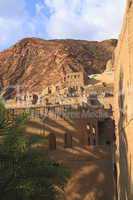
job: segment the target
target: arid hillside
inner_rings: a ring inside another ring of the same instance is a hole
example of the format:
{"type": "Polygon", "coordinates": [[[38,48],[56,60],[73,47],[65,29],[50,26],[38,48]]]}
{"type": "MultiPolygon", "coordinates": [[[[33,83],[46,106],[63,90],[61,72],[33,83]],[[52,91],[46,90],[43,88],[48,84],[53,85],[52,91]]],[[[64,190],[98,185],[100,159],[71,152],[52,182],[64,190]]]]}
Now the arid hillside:
{"type": "Polygon", "coordinates": [[[14,85],[18,84],[20,85],[24,84],[26,88],[30,91],[40,91],[48,85],[54,84],[59,82],[63,80],[63,76],[68,72],[85,70],[89,74],[97,73],[101,73],[105,70],[106,66],[106,62],[112,57],[112,53],[117,44],[117,40],[108,40],[101,42],[94,42],[74,40],[54,40],[48,41],[40,39],[32,38],[27,38],[22,40],[10,48],[0,53],[0,88],[6,87],[10,85],[14,85]]]}

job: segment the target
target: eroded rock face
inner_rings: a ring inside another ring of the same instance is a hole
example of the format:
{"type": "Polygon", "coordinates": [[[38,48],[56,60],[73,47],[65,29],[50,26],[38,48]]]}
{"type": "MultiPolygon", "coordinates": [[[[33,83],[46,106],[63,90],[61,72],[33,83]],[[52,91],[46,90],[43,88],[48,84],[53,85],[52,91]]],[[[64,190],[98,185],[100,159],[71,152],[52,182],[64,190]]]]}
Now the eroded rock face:
{"type": "Polygon", "coordinates": [[[85,70],[88,74],[99,73],[103,72],[106,67],[106,63],[112,56],[113,51],[116,46],[117,40],[109,40],[101,42],[78,41],[74,40],[61,40],[47,41],[39,39],[33,38],[27,38],[22,40],[16,44],[12,47],[0,53],[0,77],[2,77],[4,88],[10,85],[14,85],[18,84],[20,85],[24,84],[26,88],[30,91],[40,91],[44,88],[49,85],[58,83],[58,82],[63,80],[64,75],[68,72],[83,71],[85,70]]]}

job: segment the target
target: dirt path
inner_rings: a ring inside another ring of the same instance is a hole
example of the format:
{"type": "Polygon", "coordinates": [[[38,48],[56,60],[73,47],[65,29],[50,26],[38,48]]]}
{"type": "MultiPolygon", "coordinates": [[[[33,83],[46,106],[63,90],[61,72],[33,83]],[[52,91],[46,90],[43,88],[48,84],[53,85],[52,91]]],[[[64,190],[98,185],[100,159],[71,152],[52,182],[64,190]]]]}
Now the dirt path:
{"type": "Polygon", "coordinates": [[[113,176],[113,169],[111,157],[111,150],[108,148],[99,148],[101,147],[93,148],[87,148],[83,147],[85,148],[79,148],[67,149],[63,151],[61,150],[56,151],[52,152],[48,152],[51,159],[59,162],[62,163],[68,167],[69,167],[72,173],[72,176],[67,185],[65,189],[65,199],[68,200],[113,200],[114,193],[113,176]]]}

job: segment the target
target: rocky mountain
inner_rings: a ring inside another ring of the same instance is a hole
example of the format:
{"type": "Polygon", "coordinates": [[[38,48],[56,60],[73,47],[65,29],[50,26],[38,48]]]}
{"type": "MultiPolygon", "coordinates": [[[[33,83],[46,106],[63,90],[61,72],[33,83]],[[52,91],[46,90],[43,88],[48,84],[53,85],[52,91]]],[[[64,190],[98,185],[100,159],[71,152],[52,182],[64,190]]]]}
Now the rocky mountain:
{"type": "Polygon", "coordinates": [[[6,87],[10,85],[25,85],[25,88],[31,91],[40,91],[48,85],[55,84],[63,80],[64,74],[74,71],[85,71],[89,74],[100,73],[104,71],[106,66],[106,62],[112,57],[112,53],[117,44],[117,40],[108,40],[100,42],[95,41],[89,42],[90,41],[70,40],[52,40],[48,41],[40,39],[32,38],[26,38],[17,43],[10,48],[0,53],[0,87],[6,87]]]}

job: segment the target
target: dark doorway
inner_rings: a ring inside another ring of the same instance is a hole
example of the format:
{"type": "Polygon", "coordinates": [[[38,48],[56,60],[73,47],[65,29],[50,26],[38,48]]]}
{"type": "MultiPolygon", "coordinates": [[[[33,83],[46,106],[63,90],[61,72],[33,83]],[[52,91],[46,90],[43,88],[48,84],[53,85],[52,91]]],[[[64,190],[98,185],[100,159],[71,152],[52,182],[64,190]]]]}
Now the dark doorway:
{"type": "Polygon", "coordinates": [[[99,145],[110,145],[108,146],[112,145],[115,139],[115,123],[113,119],[109,118],[107,119],[106,119],[103,121],[98,122],[99,138],[99,145]]]}
{"type": "Polygon", "coordinates": [[[35,94],[33,95],[33,99],[32,103],[33,105],[37,104],[38,98],[39,97],[35,94]]]}

